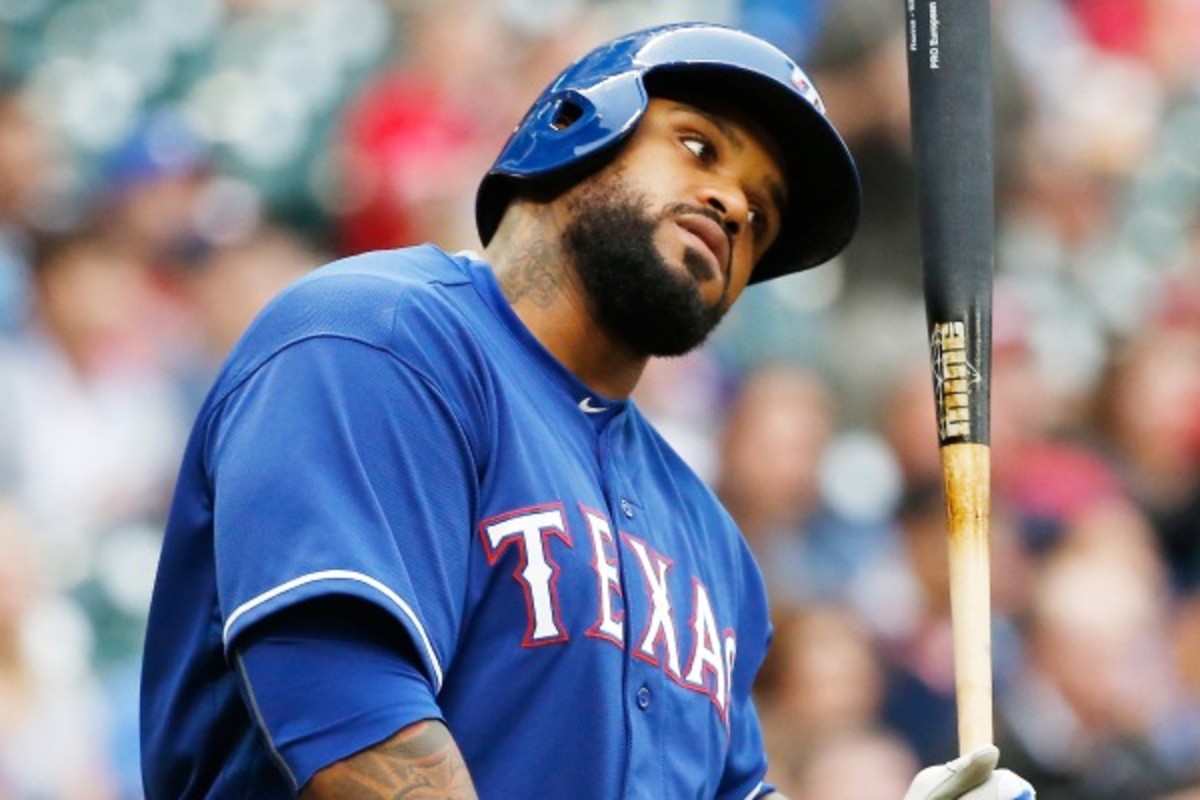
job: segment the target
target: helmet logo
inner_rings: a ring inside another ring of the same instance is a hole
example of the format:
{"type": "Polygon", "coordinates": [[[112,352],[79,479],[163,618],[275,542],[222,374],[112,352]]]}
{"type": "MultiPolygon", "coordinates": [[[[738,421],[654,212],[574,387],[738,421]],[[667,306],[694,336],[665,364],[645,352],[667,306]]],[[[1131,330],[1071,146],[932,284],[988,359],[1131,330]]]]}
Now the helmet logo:
{"type": "Polygon", "coordinates": [[[816,90],[799,66],[794,65],[791,76],[792,83],[799,92],[821,113],[825,114],[826,110],[822,101],[816,90]]]}

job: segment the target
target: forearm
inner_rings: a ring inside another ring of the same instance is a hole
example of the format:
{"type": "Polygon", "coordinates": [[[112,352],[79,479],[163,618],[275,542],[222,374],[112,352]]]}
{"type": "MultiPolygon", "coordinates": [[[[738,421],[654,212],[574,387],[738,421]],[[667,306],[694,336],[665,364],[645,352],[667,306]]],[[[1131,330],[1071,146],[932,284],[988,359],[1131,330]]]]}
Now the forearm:
{"type": "Polygon", "coordinates": [[[441,721],[425,720],[407,727],[386,740],[317,772],[301,794],[302,800],[468,800],[476,800],[477,795],[463,757],[449,731],[441,721]]]}

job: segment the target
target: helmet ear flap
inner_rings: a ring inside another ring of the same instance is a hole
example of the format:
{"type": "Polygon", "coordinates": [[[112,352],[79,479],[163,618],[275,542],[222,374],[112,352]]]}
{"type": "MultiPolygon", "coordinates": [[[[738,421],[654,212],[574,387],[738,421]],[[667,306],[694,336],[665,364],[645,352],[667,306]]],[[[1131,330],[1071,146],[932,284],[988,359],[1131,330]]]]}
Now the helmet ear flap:
{"type": "Polygon", "coordinates": [[[615,157],[620,142],[634,127],[646,104],[639,74],[629,72],[604,82],[603,98],[597,99],[587,89],[550,87],[534,104],[515,130],[498,159],[480,185],[476,199],[476,219],[481,241],[486,247],[497,227],[506,207],[518,194],[543,201],[551,200],[579,180],[599,169],[615,157]]]}

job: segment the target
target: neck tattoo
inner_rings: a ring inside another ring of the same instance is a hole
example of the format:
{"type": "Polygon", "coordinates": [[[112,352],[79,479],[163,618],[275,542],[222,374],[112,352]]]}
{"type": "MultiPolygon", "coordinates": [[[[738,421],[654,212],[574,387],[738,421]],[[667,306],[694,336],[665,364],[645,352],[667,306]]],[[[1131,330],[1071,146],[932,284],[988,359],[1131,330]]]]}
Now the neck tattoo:
{"type": "Polygon", "coordinates": [[[537,240],[529,244],[516,254],[511,264],[499,277],[500,288],[510,304],[514,305],[520,301],[526,300],[541,308],[549,307],[562,290],[563,276],[557,265],[558,253],[548,242],[537,240]]]}

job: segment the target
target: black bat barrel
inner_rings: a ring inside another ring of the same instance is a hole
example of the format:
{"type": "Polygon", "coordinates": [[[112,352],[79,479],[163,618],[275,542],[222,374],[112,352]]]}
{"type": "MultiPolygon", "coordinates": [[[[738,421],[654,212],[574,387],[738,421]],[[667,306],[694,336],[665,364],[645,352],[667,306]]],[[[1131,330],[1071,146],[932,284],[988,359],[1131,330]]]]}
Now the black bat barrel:
{"type": "Polygon", "coordinates": [[[989,0],[906,0],[907,36],[916,189],[920,213],[924,285],[940,443],[989,443],[991,320],[994,249],[994,181],[989,0]]]}

